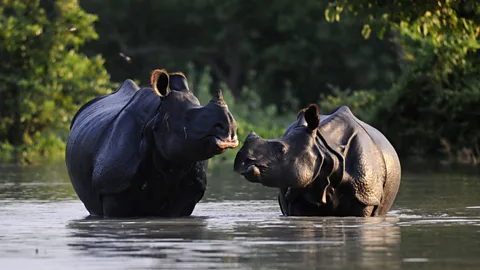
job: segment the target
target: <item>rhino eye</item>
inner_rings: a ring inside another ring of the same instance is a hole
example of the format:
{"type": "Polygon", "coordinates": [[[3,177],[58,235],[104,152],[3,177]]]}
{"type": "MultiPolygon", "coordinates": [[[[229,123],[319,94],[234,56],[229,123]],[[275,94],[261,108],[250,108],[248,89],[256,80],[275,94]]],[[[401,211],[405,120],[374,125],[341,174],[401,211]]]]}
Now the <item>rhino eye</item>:
{"type": "Polygon", "coordinates": [[[276,142],[276,144],[275,142],[273,148],[276,153],[280,153],[284,154],[286,153],[288,148],[285,144],[280,142],[276,142]]]}

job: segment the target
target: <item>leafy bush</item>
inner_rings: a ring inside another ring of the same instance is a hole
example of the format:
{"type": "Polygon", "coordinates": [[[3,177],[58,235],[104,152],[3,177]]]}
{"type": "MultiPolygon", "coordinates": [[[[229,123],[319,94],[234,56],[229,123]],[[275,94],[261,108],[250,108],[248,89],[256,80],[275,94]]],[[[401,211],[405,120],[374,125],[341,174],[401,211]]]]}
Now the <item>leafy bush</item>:
{"type": "Polygon", "coordinates": [[[446,6],[442,10],[427,11],[408,23],[402,22],[395,26],[398,33],[396,41],[402,48],[405,65],[404,76],[381,98],[375,118],[376,122],[382,131],[384,131],[403,156],[414,156],[438,158],[442,153],[449,155],[451,160],[453,154],[467,151],[471,157],[479,157],[478,140],[480,133],[477,113],[480,102],[480,80],[478,76],[480,69],[480,39],[479,22],[461,17],[456,6],[446,6]]]}
{"type": "MultiPolygon", "coordinates": [[[[333,87],[333,94],[321,96],[319,103],[322,113],[327,114],[342,105],[348,106],[356,116],[382,131],[392,143],[401,157],[419,157],[424,159],[431,158],[453,161],[476,163],[480,156],[480,125],[478,109],[480,102],[480,79],[474,69],[467,72],[458,71],[449,73],[448,79],[431,72],[430,65],[416,63],[418,68],[409,70],[387,91],[370,90],[342,91],[333,87]]],[[[468,61],[474,61],[474,55],[468,61]]]]}
{"type": "Polygon", "coordinates": [[[402,156],[438,157],[442,153],[450,155],[465,149],[476,149],[473,153],[476,157],[480,156],[478,148],[480,135],[480,124],[478,120],[478,104],[480,104],[480,79],[473,74],[463,76],[447,84],[425,74],[413,74],[409,73],[397,84],[385,94],[381,100],[380,105],[376,110],[374,121],[378,128],[387,135],[402,156]]]}
{"type": "Polygon", "coordinates": [[[76,52],[87,40],[98,38],[93,27],[96,16],[83,12],[76,0],[48,1],[13,1],[0,1],[0,65],[2,69],[0,77],[0,158],[5,161],[33,162],[37,160],[52,159],[63,157],[69,124],[79,106],[94,96],[107,93],[110,89],[109,76],[103,66],[104,60],[98,56],[89,58],[76,52]]]}
{"type": "MultiPolygon", "coordinates": [[[[325,15],[329,21],[339,21],[341,13],[353,14],[368,19],[363,31],[364,36],[369,37],[372,28],[380,37],[389,32],[393,33],[400,64],[403,68],[402,75],[394,85],[386,92],[377,92],[375,109],[371,111],[369,105],[363,104],[373,125],[380,129],[394,145],[402,157],[422,157],[426,159],[444,159],[441,154],[446,154],[448,160],[453,161],[455,154],[457,161],[477,163],[480,153],[478,138],[480,138],[478,106],[480,102],[480,30],[480,4],[476,1],[425,1],[411,5],[410,1],[398,1],[394,3],[342,0],[328,7],[325,15]]],[[[358,98],[354,93],[350,95],[338,95],[328,101],[349,103],[358,98]]],[[[364,109],[359,109],[359,113],[364,113],[364,109]]]]}

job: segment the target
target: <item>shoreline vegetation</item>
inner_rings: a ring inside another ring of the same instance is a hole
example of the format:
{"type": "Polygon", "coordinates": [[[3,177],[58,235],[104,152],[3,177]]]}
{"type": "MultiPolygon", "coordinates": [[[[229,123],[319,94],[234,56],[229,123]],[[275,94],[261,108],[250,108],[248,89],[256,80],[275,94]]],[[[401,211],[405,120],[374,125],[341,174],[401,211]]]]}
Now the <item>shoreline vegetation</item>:
{"type": "MultiPolygon", "coordinates": [[[[416,7],[400,2],[382,7],[375,1],[339,0],[333,5],[326,1],[304,0],[302,5],[283,0],[270,7],[263,3],[252,7],[239,0],[231,1],[227,4],[204,2],[192,4],[176,0],[159,1],[150,7],[148,1],[140,1],[132,8],[127,0],[118,2],[88,0],[10,1],[0,0],[0,147],[0,162],[26,165],[63,160],[70,122],[79,107],[94,97],[112,92],[126,79],[133,79],[141,87],[148,87],[148,73],[155,68],[184,71],[195,94],[204,105],[216,88],[222,89],[225,99],[238,123],[238,138],[241,143],[252,129],[263,138],[278,138],[295,119],[299,110],[311,103],[318,103],[321,114],[328,114],[341,105],[348,106],[357,117],[380,130],[392,143],[403,162],[444,166],[478,166],[480,162],[480,37],[480,3],[473,1],[428,1],[416,7]],[[142,12],[134,27],[124,18],[142,12]]],[[[210,165],[232,162],[238,149],[228,151],[212,159],[210,165]]]]}

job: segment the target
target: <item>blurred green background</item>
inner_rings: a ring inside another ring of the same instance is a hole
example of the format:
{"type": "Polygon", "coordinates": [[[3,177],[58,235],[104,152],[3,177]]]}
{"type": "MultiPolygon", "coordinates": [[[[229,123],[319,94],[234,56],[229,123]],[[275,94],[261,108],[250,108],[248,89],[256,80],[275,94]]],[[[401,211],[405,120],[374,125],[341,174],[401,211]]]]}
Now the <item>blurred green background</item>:
{"type": "MultiPolygon", "coordinates": [[[[145,87],[152,69],[165,68],[170,71],[183,71],[187,76],[191,88],[203,104],[207,102],[216,88],[221,88],[239,125],[238,135],[241,142],[251,129],[265,138],[280,137],[300,109],[316,102],[324,115],[345,104],[361,119],[373,125],[386,135],[404,160],[412,158],[438,162],[477,164],[480,157],[480,41],[480,5],[478,1],[428,0],[423,1],[311,0],[286,1],[218,0],[164,1],[142,0],[0,0],[0,161],[26,164],[63,159],[70,121],[80,106],[93,97],[114,91],[128,77],[145,87]]],[[[230,150],[214,159],[212,163],[232,162],[237,150],[230,150]]]]}

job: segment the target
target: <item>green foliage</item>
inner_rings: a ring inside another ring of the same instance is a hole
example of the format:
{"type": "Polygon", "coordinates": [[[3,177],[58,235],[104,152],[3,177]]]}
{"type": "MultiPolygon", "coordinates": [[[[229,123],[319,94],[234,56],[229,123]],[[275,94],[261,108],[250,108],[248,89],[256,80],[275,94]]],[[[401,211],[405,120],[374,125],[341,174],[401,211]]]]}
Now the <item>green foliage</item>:
{"type": "MultiPolygon", "coordinates": [[[[389,30],[395,33],[394,37],[403,70],[403,74],[390,90],[381,94],[371,116],[372,122],[387,135],[402,156],[419,156],[439,157],[441,153],[447,153],[451,158],[454,153],[467,153],[468,158],[480,156],[478,139],[480,135],[477,108],[480,101],[480,57],[479,53],[480,43],[480,3],[476,1],[452,1],[448,0],[434,1],[414,1],[406,0],[390,2],[363,0],[358,1],[340,0],[329,6],[324,14],[329,21],[339,21],[341,13],[359,16],[367,19],[363,33],[367,38],[372,30],[380,37],[389,30]]],[[[343,98],[344,103],[354,98],[354,94],[343,98]]]]}
{"type": "Polygon", "coordinates": [[[456,17],[454,12],[450,10],[446,15],[442,14],[438,11],[433,14],[427,11],[424,15],[412,23],[401,22],[397,27],[400,35],[397,41],[404,49],[410,67],[414,69],[424,69],[430,66],[430,70],[424,70],[439,80],[445,79],[451,74],[459,72],[468,72],[469,69],[479,69],[478,66],[474,66],[471,60],[475,53],[480,47],[479,35],[480,33],[480,21],[476,24],[472,21],[456,17]],[[451,26],[451,28],[443,29],[445,23],[451,26]]]}
{"type": "Polygon", "coordinates": [[[421,73],[440,81],[451,80],[449,77],[468,73],[480,69],[474,59],[477,51],[480,47],[480,2],[472,0],[453,1],[449,0],[427,0],[422,2],[407,0],[388,2],[377,0],[338,0],[328,7],[325,13],[328,20],[339,20],[339,15],[343,12],[349,15],[356,15],[368,20],[363,32],[364,36],[368,36],[373,26],[379,36],[383,36],[387,29],[396,33],[394,40],[399,46],[399,54],[406,62],[404,68],[413,74],[421,73]]]}
{"type": "Polygon", "coordinates": [[[480,125],[478,121],[478,104],[480,104],[480,80],[477,73],[465,74],[448,82],[442,82],[429,74],[421,71],[415,73],[407,73],[404,78],[384,95],[376,109],[375,118],[375,123],[389,138],[403,156],[428,156],[439,157],[438,154],[444,153],[449,154],[466,149],[472,150],[475,156],[480,156],[478,148],[480,135],[480,125]]]}
{"type": "Polygon", "coordinates": [[[348,106],[357,117],[381,130],[392,143],[402,157],[418,157],[440,159],[452,159],[459,155],[464,159],[476,160],[480,155],[480,126],[478,108],[480,101],[480,80],[477,73],[473,72],[454,79],[450,82],[443,82],[425,74],[425,72],[419,71],[417,73],[409,72],[387,91],[370,90],[342,91],[334,89],[332,95],[324,95],[320,98],[319,105],[322,113],[327,114],[342,105],[348,106]]]}
{"type": "Polygon", "coordinates": [[[382,36],[395,25],[404,24],[412,25],[421,22],[417,31],[424,31],[432,26],[425,17],[435,17],[439,20],[434,22],[435,26],[432,33],[444,34],[454,32],[466,34],[472,31],[469,27],[480,24],[480,3],[475,0],[426,0],[422,1],[408,0],[389,1],[379,0],[336,0],[331,2],[325,10],[325,17],[329,22],[340,21],[341,15],[346,16],[354,15],[363,18],[369,27],[373,28],[378,35],[382,36]]]}
{"type": "MultiPolygon", "coordinates": [[[[251,130],[266,138],[280,137],[299,109],[318,100],[322,113],[327,114],[342,105],[347,105],[361,119],[374,125],[387,135],[401,155],[435,155],[444,150],[448,153],[471,148],[475,156],[480,156],[477,105],[480,101],[480,53],[480,2],[471,0],[382,1],[376,0],[299,1],[252,2],[240,0],[183,1],[81,0],[82,7],[98,16],[84,12],[75,0],[0,0],[0,160],[16,158],[23,161],[62,157],[70,121],[78,107],[92,97],[107,93],[114,88],[103,65],[107,67],[114,81],[122,82],[128,77],[144,85],[152,68],[186,71],[192,88],[203,103],[207,102],[214,87],[220,87],[239,125],[238,134],[241,143],[251,130]],[[93,27],[95,22],[99,33],[98,37],[93,27]]],[[[237,150],[231,150],[213,160],[227,159],[232,161],[237,150]]]]}
{"type": "Polygon", "coordinates": [[[76,0],[48,1],[23,1],[1,0],[0,9],[0,83],[0,150],[2,159],[26,162],[42,159],[63,157],[64,145],[70,122],[78,106],[94,96],[105,93],[109,84],[109,77],[103,66],[103,59],[99,56],[89,58],[76,52],[87,40],[97,38],[93,26],[96,16],[83,12],[76,0]]]}
{"type": "Polygon", "coordinates": [[[395,26],[399,34],[396,40],[404,49],[405,64],[408,68],[401,80],[391,90],[385,97],[378,109],[377,121],[389,135],[404,155],[428,156],[436,156],[445,150],[450,154],[465,149],[477,149],[475,155],[480,156],[478,149],[479,128],[476,111],[480,100],[480,81],[477,76],[480,72],[480,56],[478,52],[480,45],[480,21],[478,15],[471,18],[467,18],[461,14],[462,7],[451,1],[442,4],[442,9],[427,10],[416,19],[408,23],[404,21],[395,26]]]}

